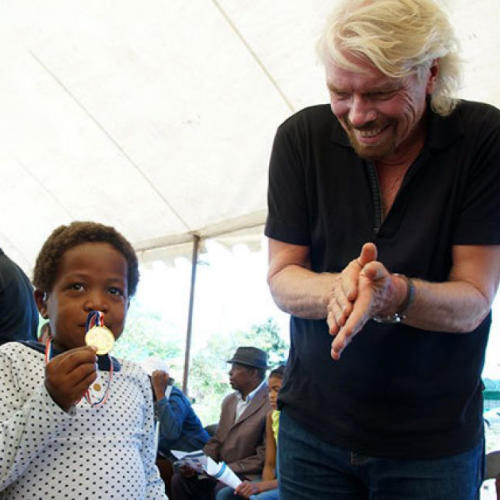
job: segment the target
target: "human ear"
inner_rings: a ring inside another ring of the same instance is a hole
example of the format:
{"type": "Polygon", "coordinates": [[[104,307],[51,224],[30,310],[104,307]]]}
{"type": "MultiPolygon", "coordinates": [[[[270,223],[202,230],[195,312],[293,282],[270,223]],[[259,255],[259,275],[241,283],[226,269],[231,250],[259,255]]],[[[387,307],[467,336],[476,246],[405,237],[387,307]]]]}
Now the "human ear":
{"type": "Polygon", "coordinates": [[[34,298],[38,309],[41,315],[44,319],[48,318],[47,306],[47,302],[48,296],[47,292],[37,289],[34,292],[34,298]]]}
{"type": "Polygon", "coordinates": [[[439,70],[440,60],[437,58],[432,61],[432,62],[430,67],[428,71],[427,80],[426,93],[429,95],[434,92],[439,74],[439,70]]]}

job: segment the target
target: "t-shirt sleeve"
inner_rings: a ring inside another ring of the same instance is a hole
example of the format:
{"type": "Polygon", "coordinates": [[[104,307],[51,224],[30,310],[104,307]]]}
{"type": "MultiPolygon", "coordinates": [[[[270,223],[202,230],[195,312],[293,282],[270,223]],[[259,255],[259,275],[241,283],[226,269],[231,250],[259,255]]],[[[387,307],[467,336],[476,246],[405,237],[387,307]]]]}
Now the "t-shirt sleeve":
{"type": "Polygon", "coordinates": [[[475,151],[466,181],[465,194],[460,210],[457,227],[454,236],[454,244],[471,245],[500,245],[500,111],[490,107],[490,112],[477,131],[475,136],[477,141],[475,151]]]}
{"type": "Polygon", "coordinates": [[[268,215],[265,228],[265,233],[268,237],[288,243],[300,245],[310,245],[310,237],[309,220],[305,185],[306,181],[303,161],[299,154],[300,146],[299,136],[296,127],[292,127],[289,121],[282,124],[278,129],[274,141],[270,160],[268,192],[268,215]]]}

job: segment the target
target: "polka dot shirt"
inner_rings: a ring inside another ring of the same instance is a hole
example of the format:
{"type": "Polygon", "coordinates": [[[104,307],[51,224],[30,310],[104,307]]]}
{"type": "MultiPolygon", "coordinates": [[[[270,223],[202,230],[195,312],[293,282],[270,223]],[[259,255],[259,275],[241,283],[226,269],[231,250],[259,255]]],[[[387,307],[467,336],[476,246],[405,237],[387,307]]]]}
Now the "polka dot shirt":
{"type": "MultiPolygon", "coordinates": [[[[147,376],[139,366],[126,361],[122,362],[120,370],[113,374],[109,398],[105,405],[99,408],[91,408],[84,397],[68,414],[53,402],[44,385],[44,355],[33,348],[14,342],[0,346],[0,461],[0,499],[121,499],[165,499],[164,486],[156,469],[153,424],[153,407],[150,383],[147,376]]],[[[99,400],[106,388],[110,372],[102,371],[91,387],[92,402],[99,400]]]]}

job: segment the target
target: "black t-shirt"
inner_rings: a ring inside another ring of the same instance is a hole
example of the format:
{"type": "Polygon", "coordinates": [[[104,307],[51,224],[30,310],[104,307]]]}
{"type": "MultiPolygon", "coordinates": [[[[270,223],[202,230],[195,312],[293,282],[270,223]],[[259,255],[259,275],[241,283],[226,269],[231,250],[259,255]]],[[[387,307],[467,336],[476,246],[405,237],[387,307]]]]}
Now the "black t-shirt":
{"type": "Polygon", "coordinates": [[[37,336],[38,320],[38,313],[33,295],[33,289],[29,280],[21,268],[6,256],[0,248],[0,344],[16,340],[36,340],[37,336]]]}
{"type": "MultiPolygon", "coordinates": [[[[339,272],[358,255],[364,242],[373,241],[378,249],[378,258],[391,271],[434,282],[446,281],[452,264],[452,246],[462,244],[481,245],[500,244],[500,112],[491,106],[462,101],[450,116],[444,118],[428,111],[426,142],[420,155],[408,171],[390,212],[382,223],[376,173],[373,165],[361,159],[354,153],[343,130],[327,104],[308,108],[286,120],[277,131],[270,163],[268,203],[269,213],[265,232],[270,238],[294,244],[311,246],[311,269],[316,272],[339,272]]],[[[491,318],[490,314],[475,331],[463,334],[424,331],[404,325],[384,325],[369,321],[336,362],[330,358],[331,341],[326,322],[292,317],[290,358],[279,400],[291,416],[329,442],[372,456],[426,458],[450,455],[472,448],[482,436],[482,384],[480,379],[491,318]]]]}

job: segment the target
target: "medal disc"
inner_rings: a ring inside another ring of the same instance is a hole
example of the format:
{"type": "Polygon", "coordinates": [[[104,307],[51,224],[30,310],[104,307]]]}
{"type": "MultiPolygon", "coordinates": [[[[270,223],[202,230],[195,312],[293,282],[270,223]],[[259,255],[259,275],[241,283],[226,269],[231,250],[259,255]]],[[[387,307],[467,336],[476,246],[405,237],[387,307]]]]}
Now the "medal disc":
{"type": "Polygon", "coordinates": [[[97,350],[97,355],[102,355],[106,354],[111,351],[113,347],[115,339],[112,333],[108,328],[101,326],[95,326],[88,330],[85,336],[85,341],[86,345],[96,346],[97,350]]]}

